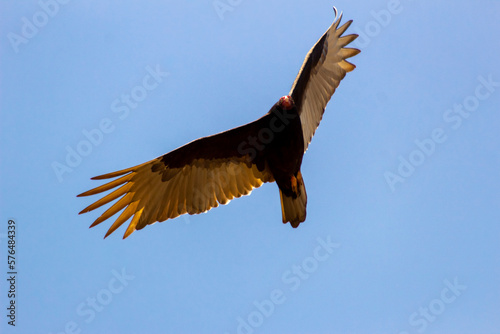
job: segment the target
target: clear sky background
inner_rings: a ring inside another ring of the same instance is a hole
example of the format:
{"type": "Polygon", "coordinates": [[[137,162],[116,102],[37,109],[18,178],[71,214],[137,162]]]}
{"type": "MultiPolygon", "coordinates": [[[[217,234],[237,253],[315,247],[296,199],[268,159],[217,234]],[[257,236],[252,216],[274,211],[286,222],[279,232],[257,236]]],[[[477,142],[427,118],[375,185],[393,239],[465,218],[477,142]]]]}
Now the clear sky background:
{"type": "Polygon", "coordinates": [[[500,1],[301,1],[220,0],[218,13],[212,1],[65,1],[0,1],[1,215],[0,235],[1,299],[1,333],[395,333],[500,333],[500,1]],[[75,195],[101,184],[90,177],[140,164],[195,139],[250,122],[264,114],[290,88],[307,52],[334,20],[333,5],[344,12],[344,21],[355,19],[349,31],[362,34],[356,44],[363,52],[352,60],[358,68],[346,76],[328,106],[322,122],[304,158],[302,170],[308,194],[308,218],[297,230],[282,224],[277,185],[268,183],[246,196],[202,215],[182,217],[145,228],[122,241],[123,227],[103,241],[111,221],[89,229],[102,210],[78,216],[78,212],[99,197],[79,198],[75,195]],[[7,226],[9,218],[17,223],[16,328],[7,325],[7,226]],[[159,71],[158,84],[131,107],[121,101],[122,94],[140,93],[149,71],[159,71]]]}

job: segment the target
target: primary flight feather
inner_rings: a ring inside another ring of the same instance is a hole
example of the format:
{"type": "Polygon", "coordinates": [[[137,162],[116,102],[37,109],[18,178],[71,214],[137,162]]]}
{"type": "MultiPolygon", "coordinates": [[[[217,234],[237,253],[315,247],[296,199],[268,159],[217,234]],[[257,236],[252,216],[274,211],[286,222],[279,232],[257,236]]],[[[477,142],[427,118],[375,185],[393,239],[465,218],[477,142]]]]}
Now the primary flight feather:
{"type": "Polygon", "coordinates": [[[77,196],[88,196],[115,189],[80,212],[89,212],[117,199],[90,227],[97,225],[123,210],[106,233],[105,238],[131,218],[123,238],[147,225],[171,219],[183,214],[196,214],[204,212],[241,196],[250,194],[253,189],[259,187],[264,183],[276,181],[279,188],[283,223],[289,222],[294,227],[305,221],[307,197],[300,169],[303,156],[322,118],[326,106],[344,76],[356,67],[345,59],[356,56],[360,51],[346,46],[358,37],[354,34],[344,35],[352,20],[339,27],[342,16],[341,13],[308,53],[288,95],[281,97],[266,115],[251,123],[214,135],[195,140],[162,156],[134,167],[91,178],[95,180],[116,179],[77,196]]]}

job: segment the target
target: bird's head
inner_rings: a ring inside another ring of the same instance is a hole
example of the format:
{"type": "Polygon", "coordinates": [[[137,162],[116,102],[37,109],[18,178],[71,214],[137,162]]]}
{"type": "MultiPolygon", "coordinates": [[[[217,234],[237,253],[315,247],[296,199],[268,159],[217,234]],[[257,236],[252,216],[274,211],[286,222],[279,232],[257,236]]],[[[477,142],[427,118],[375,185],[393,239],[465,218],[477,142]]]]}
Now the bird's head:
{"type": "Polygon", "coordinates": [[[288,95],[280,98],[278,102],[278,106],[282,108],[284,110],[291,110],[295,105],[295,103],[292,97],[288,95]]]}

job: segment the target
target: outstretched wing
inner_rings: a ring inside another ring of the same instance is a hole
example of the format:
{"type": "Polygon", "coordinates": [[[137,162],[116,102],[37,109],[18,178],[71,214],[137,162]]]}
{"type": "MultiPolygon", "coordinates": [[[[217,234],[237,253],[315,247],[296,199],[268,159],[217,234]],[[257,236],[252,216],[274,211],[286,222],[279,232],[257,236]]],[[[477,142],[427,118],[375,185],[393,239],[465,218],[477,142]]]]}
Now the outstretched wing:
{"type": "Polygon", "coordinates": [[[322,118],[326,106],[339,84],[346,74],[354,69],[356,66],[350,63],[345,59],[355,56],[361,51],[353,48],[347,48],[345,47],[359,36],[354,34],[342,36],[352,22],[352,20],[338,28],[342,15],[337,18],[337,12],[335,8],[336,19],[330,27],[308,53],[289,93],[292,97],[299,109],[300,116],[304,140],[304,151],[306,151],[311,140],[322,118]]]}
{"type": "Polygon", "coordinates": [[[137,166],[92,178],[98,180],[120,177],[114,180],[77,196],[86,196],[96,194],[119,187],[80,212],[80,214],[91,211],[121,197],[90,226],[95,226],[124,209],[108,231],[105,238],[133,216],[126,230],[123,238],[127,237],[133,232],[153,223],[176,217],[185,213],[194,214],[202,213],[221,204],[226,204],[234,198],[250,194],[252,189],[274,180],[264,160],[259,157],[241,153],[239,148],[260,125],[259,120],[237,128],[211,136],[198,139],[155,159],[137,166]]]}

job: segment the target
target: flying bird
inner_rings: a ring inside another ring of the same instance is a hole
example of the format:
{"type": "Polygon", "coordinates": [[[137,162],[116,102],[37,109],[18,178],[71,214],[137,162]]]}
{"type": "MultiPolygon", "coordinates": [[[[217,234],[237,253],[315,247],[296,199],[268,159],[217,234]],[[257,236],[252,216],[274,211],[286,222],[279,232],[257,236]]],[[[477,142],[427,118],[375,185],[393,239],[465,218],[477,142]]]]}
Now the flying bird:
{"type": "Polygon", "coordinates": [[[321,120],[327,104],[346,73],[356,69],[347,59],[356,55],[361,51],[346,46],[357,38],[357,34],[343,35],[350,25],[352,20],[339,27],[342,15],[338,16],[335,8],[335,18],[333,23],[308,53],[288,95],[281,97],[264,116],[248,124],[210,136],[197,139],[155,159],[133,167],[94,177],[93,180],[116,179],[77,196],[89,196],[117,188],[81,211],[80,214],[91,211],[119,198],[116,202],[94,221],[90,228],[97,225],[124,209],[106,233],[105,238],[132,217],[123,237],[127,238],[131,233],[148,225],[174,218],[183,214],[200,214],[240,196],[250,194],[252,190],[267,182],[276,182],[279,189],[283,223],[289,223],[295,228],[306,219],[307,196],[302,175],[300,170],[303,156],[321,120]]]}

